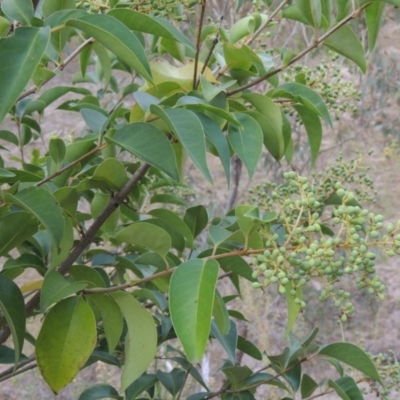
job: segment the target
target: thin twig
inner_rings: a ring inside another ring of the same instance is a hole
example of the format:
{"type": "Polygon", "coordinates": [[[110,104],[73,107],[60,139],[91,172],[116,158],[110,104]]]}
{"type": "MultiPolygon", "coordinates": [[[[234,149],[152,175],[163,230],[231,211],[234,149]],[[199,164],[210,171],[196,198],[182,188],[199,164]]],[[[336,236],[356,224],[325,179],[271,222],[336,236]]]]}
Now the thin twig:
{"type": "Polygon", "coordinates": [[[15,366],[13,366],[7,369],[0,373],[0,382],[8,379],[12,376],[15,375],[16,370],[18,370],[28,364],[34,361],[35,359],[35,355],[32,355],[27,358],[27,359],[20,362],[15,366]]]}
{"type": "Polygon", "coordinates": [[[260,83],[282,71],[290,66],[320,45],[326,39],[351,20],[357,17],[361,11],[370,5],[372,3],[369,3],[362,6],[350,14],[331,29],[315,41],[309,46],[292,59],[286,64],[280,66],[274,70],[269,72],[262,76],[253,80],[246,84],[226,92],[227,96],[231,96],[242,91],[252,87],[260,83]]]}
{"type": "Polygon", "coordinates": [[[36,186],[40,186],[56,177],[60,175],[64,172],[73,167],[82,161],[99,151],[107,147],[107,144],[102,144],[104,145],[99,145],[94,148],[79,158],[75,160],[66,166],[45,178],[37,183],[36,182],[36,186]]]}
{"type": "MultiPolygon", "coordinates": [[[[94,42],[94,38],[90,38],[85,41],[78,47],[59,65],[52,71],[54,73],[58,71],[62,71],[82,50],[90,44],[94,42]]],[[[27,97],[32,94],[36,93],[39,89],[39,87],[35,85],[31,87],[31,88],[24,92],[19,96],[17,101],[19,101],[27,97]]],[[[55,77],[55,75],[53,75],[40,86],[42,86],[46,83],[50,82],[49,81],[55,77]]]]}
{"type": "Polygon", "coordinates": [[[198,68],[198,64],[200,52],[201,44],[201,34],[205,12],[206,6],[206,0],[202,0],[201,5],[201,13],[200,18],[197,35],[196,46],[195,63],[194,67],[193,82],[193,89],[196,90],[198,85],[198,80],[197,76],[198,68]]]}

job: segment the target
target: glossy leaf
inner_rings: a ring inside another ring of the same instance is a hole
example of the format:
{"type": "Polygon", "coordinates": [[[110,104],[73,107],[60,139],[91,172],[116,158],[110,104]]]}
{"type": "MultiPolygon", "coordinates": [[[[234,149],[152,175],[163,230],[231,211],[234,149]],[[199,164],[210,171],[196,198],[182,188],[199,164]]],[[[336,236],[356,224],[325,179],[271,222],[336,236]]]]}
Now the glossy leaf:
{"type": "Polygon", "coordinates": [[[227,335],[222,336],[215,321],[213,321],[211,327],[211,331],[213,335],[220,343],[226,352],[229,357],[229,359],[233,365],[236,363],[236,353],[238,338],[237,330],[236,325],[232,320],[230,323],[230,329],[227,335]]]}
{"type": "Polygon", "coordinates": [[[106,384],[98,384],[84,390],[80,395],[78,400],[87,400],[108,399],[112,399],[123,400],[123,396],[120,396],[117,391],[113,386],[106,384]]]}
{"type": "Polygon", "coordinates": [[[171,278],[169,291],[171,319],[177,335],[183,347],[188,360],[193,364],[200,361],[204,353],[210,331],[212,311],[214,302],[215,289],[218,277],[218,265],[215,260],[204,261],[200,259],[193,259],[183,263],[176,269],[171,278]]]}
{"type": "Polygon", "coordinates": [[[69,9],[74,9],[76,5],[76,4],[75,0],[44,0],[42,5],[42,9],[43,17],[46,18],[50,16],[52,14],[58,11],[69,9]]]}
{"type": "Polygon", "coordinates": [[[126,321],[128,330],[125,340],[125,362],[121,380],[121,391],[125,390],[138,378],[144,373],[153,360],[157,350],[157,333],[155,323],[151,314],[146,311],[137,300],[130,295],[124,292],[116,292],[111,295],[119,306],[126,321]]]}
{"type": "Polygon", "coordinates": [[[81,290],[88,285],[85,283],[71,283],[58,272],[56,271],[49,271],[46,275],[43,283],[42,288],[40,303],[40,307],[42,311],[44,311],[53,304],[81,290]]]}
{"type": "Polygon", "coordinates": [[[234,113],[237,119],[243,127],[242,129],[229,123],[228,134],[229,142],[237,155],[243,162],[247,170],[250,177],[252,177],[262,152],[263,134],[259,124],[254,119],[248,115],[243,113],[234,113]]]}
{"type": "Polygon", "coordinates": [[[167,254],[171,246],[171,238],[165,230],[155,225],[144,222],[137,222],[119,231],[115,237],[115,241],[129,243],[141,246],[150,249],[164,258],[167,254]]]}
{"type": "Polygon", "coordinates": [[[370,52],[374,49],[379,32],[381,26],[385,8],[386,4],[383,2],[374,2],[368,6],[365,10],[365,18],[368,31],[368,49],[370,52]]]}
{"type": "Polygon", "coordinates": [[[25,25],[31,25],[34,17],[34,12],[33,5],[32,1],[26,0],[3,0],[1,6],[2,11],[11,19],[20,22],[25,25]]]}
{"type": "Polygon", "coordinates": [[[220,332],[223,336],[229,333],[230,327],[230,321],[228,311],[224,302],[218,290],[216,290],[214,300],[213,311],[212,313],[216,323],[220,332]]]}
{"type": "Polygon", "coordinates": [[[304,105],[312,111],[321,116],[328,124],[332,125],[331,119],[327,108],[322,98],[318,93],[306,86],[295,82],[285,83],[281,85],[272,91],[272,97],[276,98],[282,97],[291,99],[296,101],[304,105]]]}
{"type": "Polygon", "coordinates": [[[64,218],[61,207],[54,196],[44,188],[30,187],[19,192],[14,196],[9,193],[5,194],[4,198],[6,202],[14,204],[22,208],[33,215],[44,225],[51,237],[54,244],[58,247],[62,239],[64,232],[64,224],[65,226],[64,218]]]}
{"type": "Polygon", "coordinates": [[[127,9],[114,9],[107,14],[117,19],[127,26],[130,30],[148,33],[160,37],[177,41],[194,50],[194,45],[186,36],[165,19],[156,17],[139,12],[127,9]]]}
{"type": "Polygon", "coordinates": [[[184,147],[190,157],[206,178],[211,184],[213,181],[208,168],[206,158],[206,153],[205,136],[202,124],[193,112],[183,109],[163,109],[156,105],[151,105],[150,108],[151,112],[161,118],[177,137],[184,147]]]}
{"type": "Polygon", "coordinates": [[[191,207],[187,209],[184,217],[184,221],[191,231],[194,238],[200,234],[208,224],[208,216],[207,211],[204,206],[201,205],[197,206],[191,207]]]}
{"type": "Polygon", "coordinates": [[[115,300],[111,296],[98,294],[100,295],[93,295],[89,296],[90,301],[94,302],[96,306],[100,311],[104,329],[104,331],[107,341],[108,346],[109,354],[113,354],[114,351],[120,339],[123,329],[123,317],[119,307],[115,300]]]}
{"type": "Polygon", "coordinates": [[[147,80],[152,81],[151,71],[143,47],[137,38],[126,26],[116,19],[107,15],[95,14],[91,14],[78,19],[67,20],[66,25],[79,29],[93,37],[111,51],[122,61],[134,69],[147,80]]]}
{"type": "Polygon", "coordinates": [[[359,66],[360,69],[365,73],[367,68],[364,50],[362,44],[359,39],[350,27],[346,25],[344,25],[327,38],[324,42],[325,46],[339,54],[349,59],[359,66]]]}
{"type": "Polygon", "coordinates": [[[329,380],[328,382],[328,386],[334,389],[341,399],[346,400],[364,400],[364,397],[357,384],[352,377],[346,376],[335,381],[329,380]]]}
{"type": "Polygon", "coordinates": [[[10,279],[2,274],[0,274],[0,309],[10,330],[14,346],[14,360],[16,365],[20,358],[24,341],[25,333],[25,322],[26,320],[24,299],[18,286],[10,279]]]}
{"type": "Polygon", "coordinates": [[[54,306],[46,316],[36,342],[36,358],[40,372],[53,391],[57,393],[65,386],[70,383],[89,358],[96,344],[96,322],[93,313],[91,309],[81,297],[72,297],[64,300],[54,306]]]}
{"type": "Polygon", "coordinates": [[[38,230],[38,223],[35,217],[26,212],[21,211],[8,214],[0,218],[0,255],[6,255],[10,250],[19,245],[32,236],[38,230]]]}
{"type": "Polygon", "coordinates": [[[140,122],[126,125],[121,129],[111,138],[106,138],[106,140],[119,146],[130,152],[150,164],[160,169],[176,180],[179,180],[174,151],[166,135],[156,127],[148,123],[140,122]]]}
{"type": "Polygon", "coordinates": [[[303,374],[301,382],[301,393],[302,399],[305,399],[311,396],[314,391],[318,388],[318,384],[307,374],[303,374]]]}
{"type": "Polygon", "coordinates": [[[322,126],[318,115],[309,110],[306,106],[296,105],[294,107],[298,113],[303,123],[307,133],[311,152],[311,166],[314,166],[319,153],[320,148],[322,140],[322,126]]]}
{"type": "Polygon", "coordinates": [[[374,364],[365,352],[358,347],[350,343],[340,342],[324,346],[319,350],[319,354],[331,357],[337,360],[345,363],[361,372],[367,376],[373,379],[382,384],[382,382],[378,372],[374,364]]]}
{"type": "MultiPolygon", "coordinates": [[[[2,121],[28,83],[31,77],[35,71],[44,53],[49,42],[50,32],[50,28],[41,28],[23,27],[16,30],[15,34],[6,38],[0,38],[0,58],[2,61],[0,67],[0,122],[2,121]]],[[[10,0],[11,4],[14,1],[10,0]]]]}

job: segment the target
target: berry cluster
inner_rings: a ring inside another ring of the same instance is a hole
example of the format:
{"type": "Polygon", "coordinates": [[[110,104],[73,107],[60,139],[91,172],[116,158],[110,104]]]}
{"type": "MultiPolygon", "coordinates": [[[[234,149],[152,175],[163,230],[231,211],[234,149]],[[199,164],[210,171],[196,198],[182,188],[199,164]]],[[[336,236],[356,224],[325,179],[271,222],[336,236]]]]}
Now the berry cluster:
{"type": "Polygon", "coordinates": [[[277,210],[278,216],[273,226],[265,226],[259,231],[265,241],[265,250],[252,259],[253,277],[258,279],[252,285],[257,288],[277,284],[279,293],[290,293],[295,297],[295,301],[302,309],[307,305],[297,294],[299,289],[312,279],[318,279],[324,287],[319,296],[320,301],[331,299],[339,310],[341,320],[345,321],[355,308],[349,300],[351,294],[342,289],[341,281],[347,276],[351,276],[359,289],[363,289],[383,300],[385,287],[376,273],[375,263],[378,252],[391,256],[400,253],[400,222],[395,226],[390,223],[384,225],[383,217],[363,209],[355,198],[371,199],[372,182],[368,176],[363,173],[356,175],[355,170],[360,165],[360,158],[347,164],[340,157],[337,165],[327,170],[327,176],[323,180],[320,174],[311,180],[292,171],[284,173],[284,183],[279,186],[269,183],[257,187],[252,192],[254,201],[264,208],[277,210]],[[345,188],[346,181],[356,187],[358,196],[351,190],[345,188]]]}

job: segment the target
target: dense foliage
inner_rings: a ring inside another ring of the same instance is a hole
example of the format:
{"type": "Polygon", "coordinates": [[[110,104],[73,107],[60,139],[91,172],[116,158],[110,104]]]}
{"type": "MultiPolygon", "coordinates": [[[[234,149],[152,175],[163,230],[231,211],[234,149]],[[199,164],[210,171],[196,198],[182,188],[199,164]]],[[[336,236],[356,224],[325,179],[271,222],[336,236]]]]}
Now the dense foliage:
{"type": "MultiPolygon", "coordinates": [[[[85,389],[80,400],[110,398],[131,400],[138,398],[239,399],[272,398],[271,386],[277,399],[312,398],[334,390],[341,399],[363,399],[358,383],[367,382],[373,391],[383,384],[376,365],[363,350],[351,343],[316,344],[318,327],[301,339],[291,333],[300,312],[308,312],[302,293],[312,279],[323,288],[316,294],[321,301],[332,301],[343,324],[356,311],[341,283],[348,280],[383,301],[385,288],[375,270],[376,253],[400,254],[400,225],[383,224],[383,216],[371,213],[362,205],[373,196],[372,182],[364,172],[359,173],[360,158],[346,163],[340,158],[335,166],[309,180],[289,168],[281,185],[265,182],[252,189],[252,204],[239,204],[224,215],[211,215],[205,206],[189,200],[187,164],[192,162],[206,182],[214,182],[208,163],[212,155],[219,159],[228,187],[238,184],[231,175],[231,159],[241,162],[252,177],[264,150],[279,162],[290,164],[295,148],[291,134],[293,126],[303,125],[310,145],[310,166],[316,163],[322,139],[323,124],[332,125],[331,117],[355,108],[350,101],[360,96],[351,83],[343,81],[336,63],[340,54],[364,72],[367,67],[365,52],[373,50],[386,5],[400,6],[400,1],[329,0],[235,1],[236,20],[228,27],[223,18],[233,5],[226,0],[217,5],[205,0],[2,0],[0,16],[0,123],[1,154],[0,163],[0,254],[2,262],[0,277],[0,363],[14,365],[0,374],[3,381],[37,363],[42,377],[56,394],[72,381],[81,369],[99,361],[121,367],[121,388],[102,383],[85,389]],[[238,333],[235,320],[246,321],[246,315],[226,305],[240,294],[242,280],[250,281],[255,290],[273,287],[287,299],[287,346],[281,355],[269,354],[238,333]],[[87,129],[70,137],[43,135],[42,126],[55,102],[72,118],[84,120],[87,129]],[[210,388],[198,369],[209,341],[219,342],[226,354],[226,360],[214,360],[225,377],[219,388],[210,388]],[[303,364],[317,358],[336,367],[336,377],[321,381],[303,372],[303,364]],[[307,42],[275,38],[281,25],[302,24],[307,42]],[[321,53],[321,45],[330,51],[316,68],[298,63],[310,52],[321,53]],[[67,64],[77,66],[69,86],[58,83],[67,64]],[[255,358],[259,369],[238,363],[238,351],[255,358]],[[41,325],[37,338],[30,333],[26,320],[34,315],[41,325]],[[361,43],[356,28],[364,22],[368,33],[368,43],[361,43]],[[230,279],[232,293],[221,295],[220,282],[230,279]],[[22,354],[25,340],[34,345],[35,354],[22,354]],[[168,358],[170,367],[158,360],[168,358]]],[[[378,389],[385,397],[390,390],[378,389]]]]}

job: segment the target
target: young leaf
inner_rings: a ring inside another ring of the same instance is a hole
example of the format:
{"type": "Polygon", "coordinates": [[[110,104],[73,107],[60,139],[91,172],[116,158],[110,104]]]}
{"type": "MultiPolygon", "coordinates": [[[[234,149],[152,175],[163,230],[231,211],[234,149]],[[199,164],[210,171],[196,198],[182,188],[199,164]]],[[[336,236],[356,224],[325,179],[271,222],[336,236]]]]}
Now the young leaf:
{"type": "Polygon", "coordinates": [[[22,243],[33,235],[38,230],[38,223],[35,217],[29,213],[21,211],[9,213],[0,218],[0,255],[5,255],[12,249],[22,243]]]}
{"type": "Polygon", "coordinates": [[[33,5],[32,1],[26,0],[2,0],[1,8],[5,15],[11,19],[19,22],[25,25],[31,25],[34,17],[34,12],[33,5]]]}
{"type": "Polygon", "coordinates": [[[0,274],[0,309],[10,329],[14,346],[14,354],[15,364],[17,364],[20,358],[24,341],[25,333],[25,324],[26,320],[24,299],[18,286],[10,279],[2,274],[0,274]]]}
{"type": "Polygon", "coordinates": [[[125,390],[138,378],[144,373],[153,360],[157,349],[157,333],[155,323],[151,314],[147,312],[135,298],[124,292],[116,292],[111,295],[118,304],[127,323],[128,331],[125,340],[125,362],[121,380],[121,391],[125,390]]]}
{"type": "Polygon", "coordinates": [[[6,202],[14,204],[24,209],[33,215],[44,225],[51,237],[54,244],[58,247],[62,239],[64,232],[64,228],[65,222],[61,207],[53,195],[44,188],[30,187],[31,188],[23,189],[14,196],[9,193],[5,194],[4,198],[6,202]]]}
{"type": "Polygon", "coordinates": [[[80,395],[78,400],[91,400],[106,399],[110,399],[123,400],[123,396],[120,396],[117,391],[113,386],[106,384],[96,384],[84,390],[80,395]]]}
{"type": "MultiPolygon", "coordinates": [[[[31,77],[35,71],[45,51],[50,39],[50,30],[48,27],[44,28],[23,27],[17,29],[14,35],[0,39],[0,59],[2,60],[0,68],[0,122],[2,121],[28,83],[31,77]]],[[[10,4],[14,1],[10,0],[10,4]]]]}
{"type": "Polygon", "coordinates": [[[218,263],[214,260],[205,261],[200,259],[193,259],[183,263],[176,269],[171,278],[169,291],[171,319],[177,335],[182,344],[189,362],[193,364],[199,362],[203,356],[209,335],[211,323],[212,312],[214,301],[215,289],[218,277],[218,263]]]}
{"type": "Polygon", "coordinates": [[[300,286],[296,290],[296,294],[293,296],[291,292],[293,289],[293,285],[290,280],[285,287],[287,304],[288,310],[288,320],[286,330],[287,335],[292,329],[296,321],[301,308],[300,305],[295,302],[295,298],[301,300],[301,296],[302,294],[300,286]]]}
{"type": "Polygon", "coordinates": [[[85,283],[71,283],[66,279],[57,271],[49,271],[46,275],[43,283],[40,301],[40,307],[42,311],[45,311],[48,307],[62,299],[63,299],[81,290],[88,285],[85,283]]]}
{"type": "Polygon", "coordinates": [[[243,129],[229,123],[228,132],[228,139],[233,149],[240,159],[242,160],[248,171],[249,176],[252,177],[262,152],[263,134],[260,126],[253,118],[246,114],[242,113],[235,113],[236,117],[243,127],[243,129]]]}
{"type": "Polygon", "coordinates": [[[70,297],[58,303],[50,310],[45,319],[36,342],[36,358],[40,372],[53,391],[57,393],[65,386],[70,383],[89,358],[96,344],[96,322],[92,310],[81,297],[70,297]]]}
{"type": "Polygon", "coordinates": [[[170,250],[171,244],[171,238],[165,230],[152,224],[145,222],[138,222],[133,224],[132,224],[118,232],[114,239],[118,242],[123,242],[135,244],[150,249],[164,258],[170,250]]]}
{"type": "Polygon", "coordinates": [[[174,179],[178,181],[179,179],[174,151],[168,139],[164,133],[154,126],[148,123],[138,122],[137,123],[129,124],[118,130],[112,138],[106,138],[106,140],[119,146],[130,152],[141,159],[165,172],[174,179]]]}
{"type": "Polygon", "coordinates": [[[345,363],[358,370],[367,376],[373,379],[382,384],[382,382],[378,372],[374,364],[365,352],[361,349],[353,344],[339,342],[324,346],[319,350],[319,354],[331,357],[345,363]]]}
{"type": "Polygon", "coordinates": [[[152,77],[149,64],[144,50],[140,42],[137,38],[126,26],[116,19],[107,15],[97,14],[91,14],[78,19],[71,19],[66,22],[66,25],[79,29],[93,37],[111,51],[122,61],[134,69],[147,80],[152,82],[152,77]]]}
{"type": "Polygon", "coordinates": [[[202,124],[193,112],[183,109],[163,109],[158,106],[153,104],[150,107],[151,112],[161,118],[174,133],[180,141],[195,164],[200,170],[209,182],[213,183],[206,161],[206,153],[205,136],[202,124]]]}
{"type": "Polygon", "coordinates": [[[361,71],[365,73],[367,68],[364,50],[362,44],[359,39],[353,31],[348,25],[344,25],[327,38],[323,43],[327,47],[341,55],[351,60],[360,67],[361,71]]]}

